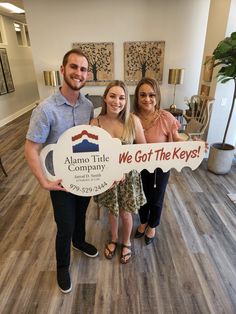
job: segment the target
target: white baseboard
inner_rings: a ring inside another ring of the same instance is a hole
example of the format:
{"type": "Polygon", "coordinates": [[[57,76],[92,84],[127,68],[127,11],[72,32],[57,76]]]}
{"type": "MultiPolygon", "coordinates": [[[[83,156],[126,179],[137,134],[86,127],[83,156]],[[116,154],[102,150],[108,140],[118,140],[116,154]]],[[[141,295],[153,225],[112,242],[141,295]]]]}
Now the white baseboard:
{"type": "Polygon", "coordinates": [[[35,102],[26,107],[25,107],[22,109],[9,116],[8,117],[1,120],[0,121],[0,127],[1,127],[14,120],[20,116],[34,108],[38,103],[38,101],[35,101],[35,102]]]}

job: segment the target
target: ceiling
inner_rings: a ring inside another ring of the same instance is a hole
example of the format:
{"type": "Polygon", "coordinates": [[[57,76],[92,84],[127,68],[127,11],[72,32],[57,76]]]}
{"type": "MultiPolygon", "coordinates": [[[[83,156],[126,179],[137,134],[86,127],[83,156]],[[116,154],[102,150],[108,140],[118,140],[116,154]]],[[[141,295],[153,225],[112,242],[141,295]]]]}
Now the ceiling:
{"type": "MultiPolygon", "coordinates": [[[[21,22],[26,23],[26,20],[25,15],[23,12],[22,14],[6,13],[0,6],[0,15],[8,16],[9,17],[17,21],[21,22]]],[[[0,3],[3,2],[7,2],[17,6],[18,7],[22,9],[24,9],[23,0],[7,0],[3,1],[0,1],[0,3]]]]}

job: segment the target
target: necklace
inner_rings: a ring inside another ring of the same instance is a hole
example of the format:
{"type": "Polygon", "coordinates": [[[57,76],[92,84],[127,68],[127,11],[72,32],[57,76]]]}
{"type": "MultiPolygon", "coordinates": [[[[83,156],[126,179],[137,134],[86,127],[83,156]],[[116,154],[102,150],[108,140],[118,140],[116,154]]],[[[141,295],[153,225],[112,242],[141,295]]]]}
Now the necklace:
{"type": "Polygon", "coordinates": [[[146,115],[144,115],[140,113],[138,115],[141,121],[144,131],[146,131],[152,127],[153,127],[153,126],[158,118],[159,118],[160,114],[160,110],[158,109],[159,110],[155,110],[152,114],[146,115]]]}

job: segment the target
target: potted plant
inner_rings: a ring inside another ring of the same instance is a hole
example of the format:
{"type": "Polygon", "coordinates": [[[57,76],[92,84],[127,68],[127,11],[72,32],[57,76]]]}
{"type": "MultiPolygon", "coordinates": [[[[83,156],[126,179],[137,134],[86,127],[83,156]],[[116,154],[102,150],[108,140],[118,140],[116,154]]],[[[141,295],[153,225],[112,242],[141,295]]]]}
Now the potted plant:
{"type": "Polygon", "coordinates": [[[185,96],[184,102],[185,100],[187,107],[188,105],[188,109],[185,112],[186,115],[190,117],[191,115],[192,117],[192,111],[196,112],[198,104],[197,101],[195,101],[191,102],[191,99],[190,99],[186,97],[185,96]]]}
{"type": "Polygon", "coordinates": [[[213,67],[220,65],[222,65],[217,75],[218,81],[222,83],[226,83],[230,80],[234,80],[234,90],[232,102],[230,111],[225,129],[222,143],[216,143],[212,144],[210,148],[210,152],[208,160],[208,170],[217,174],[224,174],[229,172],[231,168],[234,155],[235,146],[226,143],[227,134],[230,123],[233,113],[235,103],[236,95],[236,32],[234,32],[228,37],[227,37],[218,44],[213,53],[213,59],[214,63],[213,67]]]}

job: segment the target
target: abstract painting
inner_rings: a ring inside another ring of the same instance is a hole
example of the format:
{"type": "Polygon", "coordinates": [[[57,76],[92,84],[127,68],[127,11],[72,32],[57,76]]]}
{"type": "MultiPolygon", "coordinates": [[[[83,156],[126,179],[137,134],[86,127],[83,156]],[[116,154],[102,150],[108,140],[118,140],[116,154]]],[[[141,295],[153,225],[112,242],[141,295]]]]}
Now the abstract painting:
{"type": "Polygon", "coordinates": [[[124,42],[124,79],[127,84],[135,84],[142,78],[146,76],[154,78],[160,83],[162,83],[164,62],[165,42],[163,41],[138,41],[134,42],[124,42]]]}
{"type": "Polygon", "coordinates": [[[80,48],[84,52],[87,57],[89,62],[88,77],[86,85],[108,85],[106,84],[114,79],[114,44],[110,42],[103,42],[101,43],[73,43],[72,46],[74,48],[80,48]]]}

